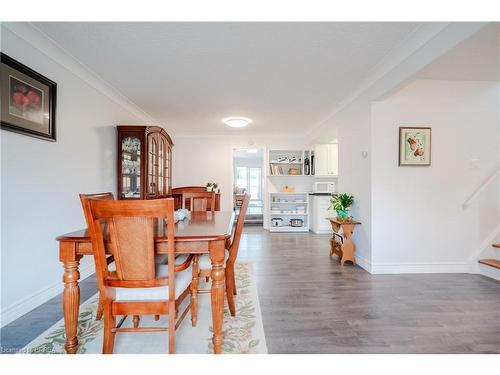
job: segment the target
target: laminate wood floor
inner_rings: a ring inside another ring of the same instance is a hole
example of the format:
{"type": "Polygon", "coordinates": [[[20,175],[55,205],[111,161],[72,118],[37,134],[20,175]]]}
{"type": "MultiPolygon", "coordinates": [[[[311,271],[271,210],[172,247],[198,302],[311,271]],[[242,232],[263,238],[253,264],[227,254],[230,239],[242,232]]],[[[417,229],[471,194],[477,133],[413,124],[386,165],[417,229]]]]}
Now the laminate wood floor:
{"type": "MultiPolygon", "coordinates": [[[[336,257],[329,258],[329,235],[270,233],[259,227],[248,226],[244,229],[238,261],[252,261],[254,268],[269,353],[500,353],[500,282],[479,275],[456,274],[371,275],[360,268],[349,265],[340,266],[336,257]]],[[[62,317],[61,300],[59,296],[1,329],[0,338],[3,352],[22,347],[62,317]]],[[[82,301],[97,292],[94,278],[90,277],[81,283],[82,301]]]]}

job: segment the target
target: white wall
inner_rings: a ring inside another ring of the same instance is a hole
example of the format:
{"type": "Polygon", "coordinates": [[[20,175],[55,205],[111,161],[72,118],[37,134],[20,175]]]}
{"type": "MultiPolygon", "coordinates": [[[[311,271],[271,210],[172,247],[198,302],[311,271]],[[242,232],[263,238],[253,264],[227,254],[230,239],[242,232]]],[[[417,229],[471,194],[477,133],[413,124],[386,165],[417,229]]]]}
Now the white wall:
{"type": "Polygon", "coordinates": [[[353,240],[356,246],[356,262],[367,271],[371,271],[371,167],[370,163],[371,153],[370,107],[362,101],[361,104],[353,104],[337,115],[330,125],[332,127],[337,127],[337,134],[339,146],[339,167],[338,192],[354,195],[354,203],[351,209],[351,214],[363,224],[357,226],[353,235],[353,240]]]}
{"type": "MultiPolygon", "coordinates": [[[[1,196],[2,203],[1,220],[1,282],[1,324],[4,325],[62,291],[62,266],[58,259],[58,245],[55,240],[56,236],[85,226],[78,197],[79,192],[116,191],[116,145],[115,124],[144,123],[144,119],[132,113],[135,109],[128,109],[77,76],[66,66],[62,66],[41,51],[43,41],[40,36],[34,35],[32,40],[24,40],[2,25],[1,38],[1,50],[5,53],[56,82],[58,86],[57,101],[57,143],[50,142],[2,130],[1,135],[1,173],[2,177],[1,196]]],[[[93,271],[92,260],[88,256],[81,264],[82,277],[93,271]]],[[[47,48],[55,47],[47,43],[47,48]]],[[[54,56],[62,57],[54,51],[54,56]]]]}
{"type": "MultiPolygon", "coordinates": [[[[173,139],[175,144],[173,148],[173,186],[205,185],[207,181],[218,181],[221,191],[221,210],[232,210],[233,196],[232,198],[233,184],[232,156],[234,149],[249,148],[264,149],[263,167],[264,205],[268,207],[268,191],[278,191],[282,184],[294,184],[297,190],[303,190],[311,191],[313,180],[309,177],[288,179],[284,177],[275,178],[271,181],[267,176],[268,172],[268,149],[280,149],[284,150],[291,149],[306,149],[311,146],[304,143],[303,139],[280,137],[253,138],[236,136],[202,137],[176,137],[174,132],[173,139]]],[[[268,221],[265,213],[264,218],[264,226],[266,227],[268,221]]]]}
{"type": "Polygon", "coordinates": [[[500,129],[498,83],[493,82],[418,80],[384,101],[374,103],[372,107],[371,142],[372,164],[372,272],[377,273],[422,272],[468,272],[467,262],[469,258],[486,239],[494,235],[500,221],[500,186],[498,179],[486,189],[468,209],[461,207],[465,201],[499,166],[498,154],[500,129]],[[432,126],[432,165],[428,167],[398,167],[398,126],[432,126]]]}

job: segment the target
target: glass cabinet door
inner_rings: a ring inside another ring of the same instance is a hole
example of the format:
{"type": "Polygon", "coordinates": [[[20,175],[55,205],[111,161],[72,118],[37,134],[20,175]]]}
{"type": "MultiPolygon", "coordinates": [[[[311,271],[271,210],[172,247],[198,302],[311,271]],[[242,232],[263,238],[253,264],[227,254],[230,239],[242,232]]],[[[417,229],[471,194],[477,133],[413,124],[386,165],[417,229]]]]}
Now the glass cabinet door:
{"type": "Polygon", "coordinates": [[[165,186],[166,194],[170,194],[171,192],[171,147],[167,145],[166,147],[166,151],[165,172],[165,177],[166,175],[165,186]]]}
{"type": "Polygon", "coordinates": [[[156,134],[149,134],[148,137],[148,196],[156,196],[158,192],[158,140],[156,134]]]}
{"type": "Polygon", "coordinates": [[[141,169],[140,164],[141,156],[140,152],[141,148],[141,142],[139,138],[130,136],[122,139],[121,152],[122,157],[121,161],[122,177],[122,187],[121,198],[140,198],[140,193],[141,169]]]}
{"type": "Polygon", "coordinates": [[[164,196],[165,194],[164,188],[165,188],[164,180],[165,176],[164,172],[165,172],[164,168],[165,164],[165,142],[164,138],[160,136],[159,143],[158,167],[158,192],[160,196],[164,196]]]}

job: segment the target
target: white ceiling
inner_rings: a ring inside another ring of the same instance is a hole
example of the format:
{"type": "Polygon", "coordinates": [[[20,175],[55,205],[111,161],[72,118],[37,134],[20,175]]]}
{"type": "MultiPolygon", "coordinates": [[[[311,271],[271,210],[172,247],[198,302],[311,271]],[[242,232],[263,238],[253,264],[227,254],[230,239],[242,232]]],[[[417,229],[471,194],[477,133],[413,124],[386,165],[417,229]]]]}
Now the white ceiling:
{"type": "Polygon", "coordinates": [[[329,114],[332,109],[359,86],[378,65],[382,63],[420,27],[419,23],[80,23],[34,23],[34,25],[90,69],[126,96],[175,135],[210,135],[229,134],[302,136],[329,114]],[[253,118],[254,122],[245,129],[231,129],[220,122],[222,118],[235,115],[253,118]]]}
{"type": "Polygon", "coordinates": [[[497,23],[491,23],[475,34],[468,38],[445,54],[434,61],[417,74],[417,78],[427,79],[450,80],[491,81],[500,81],[500,25],[497,23]]]}

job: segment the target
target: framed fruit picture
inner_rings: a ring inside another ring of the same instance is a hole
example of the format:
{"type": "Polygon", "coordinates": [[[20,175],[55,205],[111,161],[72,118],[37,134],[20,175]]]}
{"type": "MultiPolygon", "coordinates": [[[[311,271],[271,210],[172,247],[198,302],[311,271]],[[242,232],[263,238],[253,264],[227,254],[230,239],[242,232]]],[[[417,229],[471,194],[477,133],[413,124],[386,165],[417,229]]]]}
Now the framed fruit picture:
{"type": "Polygon", "coordinates": [[[431,166],[431,127],[399,127],[399,166],[431,166]]]}
{"type": "Polygon", "coordinates": [[[5,54],[1,53],[0,58],[0,114],[1,128],[7,130],[47,140],[56,142],[56,129],[55,124],[57,87],[56,83],[10,57],[5,54]]]}

